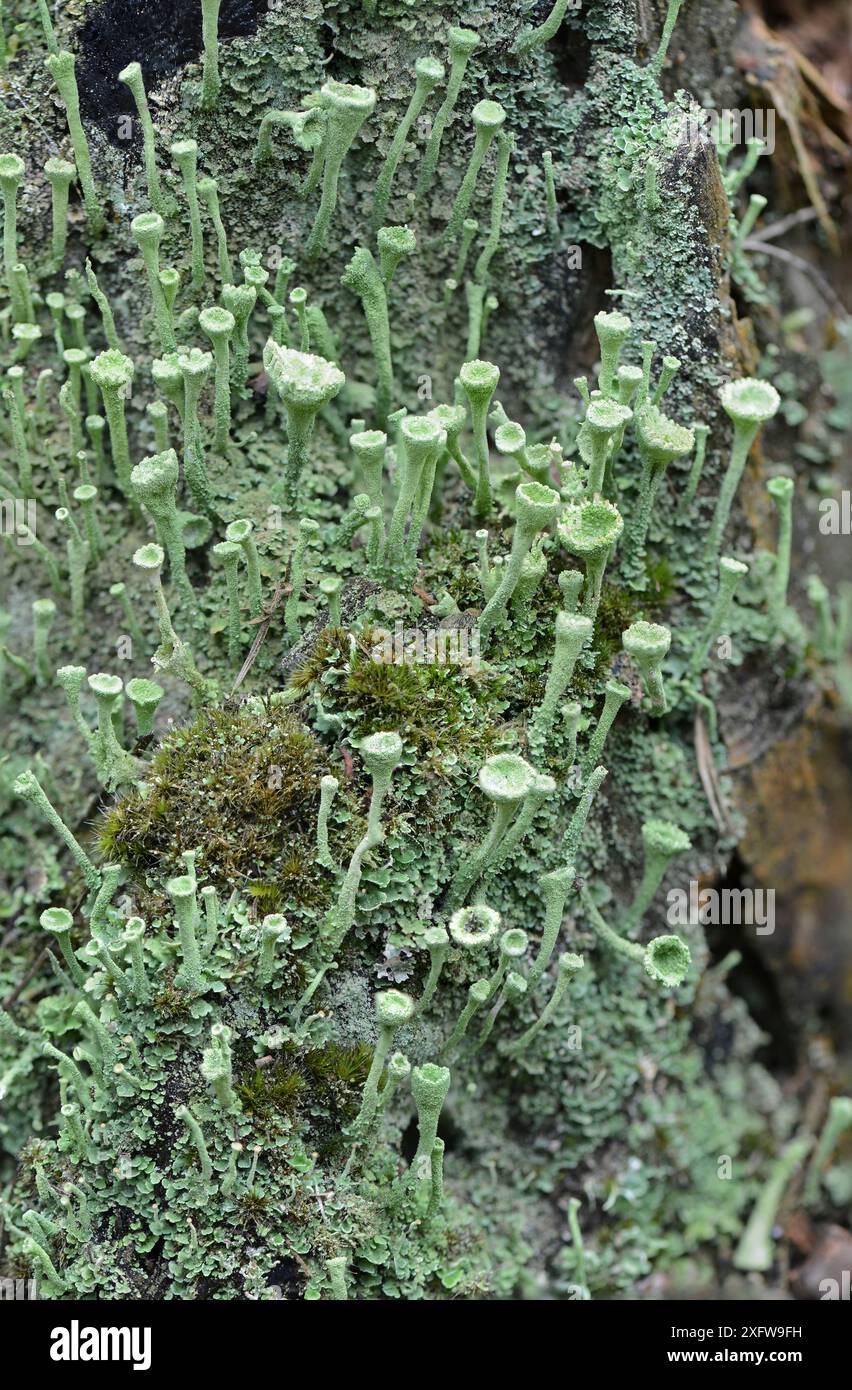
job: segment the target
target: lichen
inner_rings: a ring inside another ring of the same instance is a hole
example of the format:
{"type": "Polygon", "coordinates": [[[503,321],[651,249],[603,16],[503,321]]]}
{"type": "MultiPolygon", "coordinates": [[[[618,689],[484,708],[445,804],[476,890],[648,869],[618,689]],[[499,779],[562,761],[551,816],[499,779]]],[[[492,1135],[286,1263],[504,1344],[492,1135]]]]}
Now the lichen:
{"type": "MultiPolygon", "coordinates": [[[[656,76],[620,3],[549,7],[537,27],[502,5],[448,28],[448,6],[384,3],[376,15],[353,0],[322,16],[311,7],[272,9],[241,37],[224,33],[204,4],[203,62],[155,69],[116,38],[115,75],[142,121],[131,152],[114,146],[109,105],[77,115],[67,57],[50,64],[63,88],[47,144],[74,155],[84,203],[62,203],[61,171],[4,107],[0,136],[26,160],[3,164],[9,422],[0,477],[36,506],[38,544],[13,546],[1,693],[20,704],[0,782],[4,918],[23,928],[1,969],[0,1084],[10,1179],[2,1204],[8,1267],[35,1270],[43,1297],[416,1299],[616,1296],[698,1252],[731,1257],[761,1186],[759,1168],[799,1120],[756,1059],[759,1033],[712,971],[700,924],[675,937],[652,926],[669,872],[694,875],[733,849],[708,809],[692,747],[696,709],[713,713],[722,678],[711,649],[724,623],[756,661],[774,641],[793,670],[813,655],[789,612],[787,512],[772,585],[745,574],[734,525],[718,550],[752,438],[729,451],[719,420],[742,393],[777,402],[774,386],[734,369],[727,201],[710,141],[687,137],[692,98],[664,99],[656,76]],[[617,307],[595,317],[602,362],[596,385],[571,394],[563,339],[588,324],[574,252],[609,259],[617,307]],[[554,34],[588,43],[588,78],[570,94],[562,84],[554,34]],[[736,1041],[707,1065],[698,1039],[720,1016],[736,1041]],[[727,1186],[714,1176],[719,1151],[741,1158],[747,1177],[727,1186]],[[572,1244],[563,1241],[565,1193],[570,1192],[572,1244]],[[703,565],[696,562],[697,528],[710,537],[703,565]],[[336,75],[325,70],[330,22],[336,75]],[[139,722],[123,727],[124,693],[139,722]]],[[[26,26],[8,77],[35,102],[51,89],[40,36],[26,26]]],[[[63,15],[57,40],[91,61],[89,30],[63,15]]],[[[841,659],[829,605],[815,588],[827,651],[841,659]]],[[[725,744],[711,728],[716,777],[726,786],[725,744]]]]}

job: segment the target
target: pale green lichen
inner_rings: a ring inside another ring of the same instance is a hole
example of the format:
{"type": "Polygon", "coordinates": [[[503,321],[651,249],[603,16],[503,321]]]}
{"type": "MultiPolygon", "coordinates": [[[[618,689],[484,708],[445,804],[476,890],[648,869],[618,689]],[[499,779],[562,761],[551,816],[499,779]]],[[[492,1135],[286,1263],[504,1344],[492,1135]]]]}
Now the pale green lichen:
{"type": "MultiPolygon", "coordinates": [[[[529,539],[536,498],[580,521],[600,505],[604,532],[636,523],[639,446],[649,456],[663,392],[674,423],[710,409],[718,366],[719,297],[691,183],[673,168],[665,141],[684,114],[628,56],[637,26],[607,1],[590,14],[548,13],[534,43],[516,14],[475,15],[480,35],[451,29],[447,94],[429,132],[411,111],[411,73],[445,19],[337,16],[346,76],[383,87],[360,140],[335,131],[316,20],[287,11],[220,52],[223,82],[215,108],[198,117],[199,82],[182,76],[157,91],[155,139],[187,135],[184,221],[157,203],[145,130],[137,162],[98,138],[100,191],[126,188],[97,249],[70,207],[68,273],[56,290],[47,190],[16,190],[36,252],[11,262],[8,283],[22,311],[6,320],[12,482],[30,484],[40,510],[11,553],[13,625],[3,622],[6,695],[25,711],[10,737],[11,777],[29,760],[56,810],[15,805],[8,839],[10,910],[34,927],[46,892],[62,902],[56,966],[0,1022],[3,1136],[22,1162],[2,1204],[8,1250],[51,1297],[270,1297],[279,1278],[286,1298],[540,1297],[539,1233],[549,1244],[548,1297],[626,1294],[716,1241],[723,1259],[756,1192],[755,1164],[790,1118],[739,1103],[753,1036],[711,971],[698,998],[684,943],[668,936],[627,940],[622,882],[636,842],[620,812],[682,824],[696,845],[689,874],[731,850],[706,813],[692,755],[692,718],[709,645],[729,618],[739,651],[767,659],[759,565],[741,611],[707,601],[717,557],[694,566],[695,530],[718,477],[717,430],[663,483],[640,546],[626,558],[612,533],[606,575],[572,569],[546,525],[529,539]],[[573,309],[569,238],[611,254],[618,312],[598,316],[602,375],[580,421],[557,379],[551,288],[573,309]],[[298,344],[336,382],[289,431],[299,505],[281,517],[284,433],[274,368],[298,344]],[[186,475],[144,514],[130,514],[114,484],[168,449],[179,417],[186,475]],[[419,638],[471,638],[485,613],[485,661],[421,661],[409,630],[400,661],[374,662],[375,626],[415,628],[419,638]],[[98,775],[64,745],[75,724],[113,778],[128,747],[148,759],[94,833],[88,822],[98,775]],[[398,983],[415,1004],[395,1055],[376,1061],[368,1000],[398,983]],[[29,584],[54,584],[55,619],[35,674],[16,650],[36,593],[21,593],[29,584]],[[484,96],[500,105],[523,157],[504,130],[473,181],[468,111],[484,96]],[[711,1005],[737,1032],[736,1060],[704,1076],[695,1039],[711,1005]],[[550,29],[562,20],[561,46],[589,44],[595,78],[566,95],[550,29]],[[729,1193],[703,1179],[711,1144],[737,1153],[745,1178],[729,1193]],[[137,728],[121,733],[119,671],[146,671],[156,605],[155,682],[135,673],[125,685],[137,728]],[[568,895],[577,877],[619,929],[617,946],[568,895]],[[153,273],[133,261],[132,214],[150,204],[166,225],[143,221],[153,273]],[[49,658],[59,666],[70,715],[54,721],[53,692],[32,682],[49,658]],[[116,398],[109,426],[118,479],[99,450],[98,389],[116,398]],[[417,1109],[421,1138],[412,1179],[401,1177],[400,1138],[417,1109]],[[144,545],[149,518],[172,538],[197,602],[159,546],[144,545]],[[279,126],[295,138],[249,177],[259,119],[263,155],[279,126]],[[219,294],[201,296],[204,204],[219,294]],[[369,1073],[377,1099],[365,1143],[352,1128],[369,1073]],[[472,191],[458,246],[440,248],[441,227],[472,191]],[[557,1211],[550,1197],[569,1182],[583,1197],[586,1260],[574,1201],[557,1211]],[[149,365],[148,311],[161,295],[161,356],[149,365]],[[80,702],[89,667],[102,722],[93,733],[80,702]],[[271,112],[277,91],[309,92],[302,112],[271,112]],[[486,340],[495,362],[457,377],[466,334],[470,366],[486,340]],[[311,160],[303,204],[291,194],[301,149],[311,160]],[[304,254],[320,178],[325,180],[310,266],[304,254]],[[619,361],[631,335],[644,346],[643,368],[619,361]],[[620,1153],[639,1154],[626,1204],[620,1153]],[[470,494],[491,535],[473,536],[470,494]],[[688,527],[669,510],[683,483],[688,527]],[[297,1270],[282,1277],[282,1251],[298,1248],[297,1270]],[[394,196],[388,228],[375,187],[394,196]],[[493,400],[501,364],[506,409],[493,400]],[[439,1062],[454,1057],[451,1091],[439,1062]]],[[[844,605],[811,585],[819,627],[807,661],[843,646],[844,605]]],[[[776,630],[792,671],[806,648],[788,613],[776,630]]],[[[28,970],[48,928],[15,939],[28,970]]]]}
{"type": "Polygon", "coordinates": [[[288,506],[295,507],[298,498],[299,481],[308,459],[308,449],[317,414],[340,392],[345,380],[343,373],[332,363],[318,356],[294,351],[269,339],[264,350],[264,364],[273,385],[284,403],[287,414],[288,442],[287,465],[282,489],[288,506]]]}
{"type": "Polygon", "coordinates": [[[749,452],[762,427],[775,415],[780,405],[779,395],[771,384],[751,377],[726,383],[720,394],[721,404],[733,425],[734,437],[729,461],[719,494],[711,526],[707,536],[705,554],[710,560],[717,555],[733,502],[742,477],[749,452]]]}

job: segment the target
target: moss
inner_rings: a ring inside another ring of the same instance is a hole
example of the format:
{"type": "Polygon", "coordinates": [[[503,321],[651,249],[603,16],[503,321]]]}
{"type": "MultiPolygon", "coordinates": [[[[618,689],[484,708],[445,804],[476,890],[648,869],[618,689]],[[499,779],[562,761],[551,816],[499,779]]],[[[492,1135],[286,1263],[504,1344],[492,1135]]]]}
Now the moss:
{"type": "Polygon", "coordinates": [[[362,1044],[347,1046],[337,1043],[328,1043],[323,1047],[300,1050],[292,1045],[285,1046],[282,1056],[271,1065],[250,1070],[236,1088],[241,1104],[260,1133],[275,1134],[294,1126],[309,1146],[317,1148],[326,1156],[337,1150],[344,1141],[343,1130],[357,1112],[361,1092],[369,1070],[373,1050],[362,1044]]]}
{"type": "Polygon", "coordinates": [[[327,708],[343,718],[353,740],[390,728],[397,729],[407,744],[418,753],[454,750],[475,753],[486,748],[490,742],[489,708],[500,686],[493,676],[452,663],[418,661],[407,664],[373,659],[379,637],[376,631],[369,623],[363,627],[352,648],[345,634],[330,629],[321,633],[304,664],[293,673],[290,684],[302,690],[319,685],[327,708]]]}
{"type": "Polygon", "coordinates": [[[249,1078],[237,1086],[237,1093],[245,1111],[261,1124],[268,1124],[272,1118],[295,1113],[305,1082],[301,1073],[284,1063],[280,1062],[273,1067],[265,1069],[256,1068],[249,1078]]]}
{"type": "Polygon", "coordinates": [[[290,902],[309,907],[324,902],[326,888],[314,864],[313,828],[325,755],[314,737],[288,712],[267,703],[259,710],[249,707],[205,712],[193,723],[169,735],[154,758],[145,789],[121,799],[106,816],[99,840],[103,854],[153,882],[179,870],[181,854],[198,848],[197,872],[202,880],[222,889],[239,885],[268,910],[290,902]]]}
{"type": "MultiPolygon", "coordinates": [[[[476,565],[476,549],[470,532],[451,525],[446,527],[436,527],[430,532],[422,556],[425,586],[433,592],[448,589],[461,611],[484,608],[484,599],[476,565]]],[[[495,546],[494,555],[501,553],[495,546]]]]}
{"type": "Polygon", "coordinates": [[[436,663],[426,663],[409,666],[379,663],[360,653],[353,660],[344,688],[346,702],[357,712],[356,735],[361,737],[388,727],[399,729],[407,741],[420,751],[453,745],[465,747],[478,744],[485,734],[470,725],[470,716],[477,709],[467,682],[457,668],[436,663]]]}
{"type": "Polygon", "coordinates": [[[152,1001],[152,1008],[165,1019],[172,1021],[183,1019],[189,1017],[192,998],[190,993],[175,986],[171,981],[167,981],[164,986],[154,997],[152,1001]]]}
{"type": "Polygon", "coordinates": [[[259,1226],[267,1218],[272,1199],[266,1194],[251,1190],[240,1195],[236,1202],[237,1212],[237,1220],[242,1227],[254,1228],[259,1226]]]}
{"type": "Polygon", "coordinates": [[[333,628],[325,628],[312,644],[303,662],[291,671],[289,685],[298,690],[307,690],[319,680],[330,665],[340,662],[348,646],[348,640],[344,630],[333,628]]]}
{"type": "Polygon", "coordinates": [[[676,590],[676,577],[670,560],[665,557],[657,557],[645,561],[646,582],[642,597],[644,607],[651,611],[665,611],[669,606],[676,590]]]}

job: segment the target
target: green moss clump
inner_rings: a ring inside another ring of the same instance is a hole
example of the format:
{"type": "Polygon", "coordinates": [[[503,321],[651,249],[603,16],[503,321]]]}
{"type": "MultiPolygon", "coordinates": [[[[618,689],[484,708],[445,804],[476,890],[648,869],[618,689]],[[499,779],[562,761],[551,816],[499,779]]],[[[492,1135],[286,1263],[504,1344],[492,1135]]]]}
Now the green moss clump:
{"type": "Polygon", "coordinates": [[[406,740],[424,751],[449,747],[480,748],[488,741],[488,731],[478,707],[478,689],[463,675],[458,667],[434,663],[406,666],[378,663],[360,653],[354,660],[344,688],[347,701],[357,713],[357,732],[360,737],[390,726],[403,730],[406,740]]]}
{"type": "Polygon", "coordinates": [[[319,796],[319,778],[327,769],[322,748],[289,712],[270,703],[203,712],[194,722],[168,736],[154,758],[145,787],[124,797],[107,813],[100,835],[101,851],[111,860],[126,865],[136,874],[154,884],[179,871],[183,852],[198,849],[197,873],[220,889],[237,887],[258,899],[266,911],[289,901],[305,907],[323,903],[327,891],[320,871],[314,865],[313,833],[319,796]]]}
{"type": "Polygon", "coordinates": [[[250,1116],[257,1129],[268,1134],[283,1133],[294,1126],[303,1132],[304,1141],[325,1156],[338,1150],[344,1139],[343,1131],[356,1115],[372,1057],[372,1049],[362,1043],[348,1046],[330,1042],[321,1047],[300,1049],[291,1044],[284,1048],[278,1060],[266,1067],[250,1064],[244,1078],[237,1082],[236,1090],[244,1111],[250,1116]]]}
{"type": "Polygon", "coordinates": [[[345,633],[327,629],[319,637],[306,662],[293,673],[290,684],[301,691],[319,683],[325,708],[342,719],[353,740],[390,728],[398,730],[404,742],[419,753],[449,751],[477,753],[486,750],[492,740],[491,709],[503,682],[493,674],[455,663],[435,661],[389,662],[375,658],[379,639],[376,629],[366,624],[352,648],[345,633]]]}

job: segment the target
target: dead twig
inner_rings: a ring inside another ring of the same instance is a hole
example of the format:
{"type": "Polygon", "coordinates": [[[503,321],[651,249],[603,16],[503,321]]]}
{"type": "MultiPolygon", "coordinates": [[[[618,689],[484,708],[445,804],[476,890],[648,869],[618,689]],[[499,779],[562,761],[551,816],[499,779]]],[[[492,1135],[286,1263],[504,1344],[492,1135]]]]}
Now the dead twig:
{"type": "Polygon", "coordinates": [[[750,237],[743,242],[743,250],[769,255],[798,270],[810,278],[835,313],[842,318],[847,317],[848,312],[846,307],[824,275],[810,263],[797,255],[773,244],[757,240],[750,237]]]}
{"type": "Polygon", "coordinates": [[[799,225],[817,219],[818,215],[816,208],[809,206],[798,210],[765,226],[762,230],[751,233],[748,239],[751,242],[761,242],[771,240],[783,235],[788,231],[799,225]]]}
{"type": "Polygon", "coordinates": [[[709,807],[720,832],[724,834],[732,834],[732,829],[724,808],[721,790],[719,786],[711,746],[703,713],[700,707],[696,704],[694,718],[694,744],[698,769],[709,807]]]}
{"type": "Polygon", "coordinates": [[[260,619],[255,620],[258,624],[257,632],[247,656],[231,688],[229,698],[233,697],[236,691],[252,668],[265,639],[275,613],[291,591],[289,583],[289,563],[287,569],[278,582],[269,604],[260,619]]]}
{"type": "Polygon", "coordinates": [[[300,1267],[309,1280],[313,1278],[313,1272],[298,1252],[291,1250],[290,1255],[300,1267]]]}

